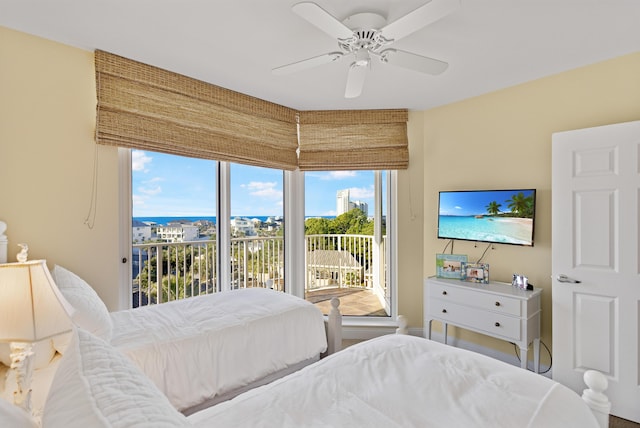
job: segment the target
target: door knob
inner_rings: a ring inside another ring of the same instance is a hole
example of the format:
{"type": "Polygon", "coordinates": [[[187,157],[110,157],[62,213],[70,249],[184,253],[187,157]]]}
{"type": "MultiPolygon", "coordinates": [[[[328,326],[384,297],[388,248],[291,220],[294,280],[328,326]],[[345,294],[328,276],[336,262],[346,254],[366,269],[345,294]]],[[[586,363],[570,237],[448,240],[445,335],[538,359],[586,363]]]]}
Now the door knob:
{"type": "Polygon", "coordinates": [[[571,278],[566,275],[562,274],[559,274],[557,277],[558,282],[571,283],[581,283],[581,281],[576,279],[571,278]]]}

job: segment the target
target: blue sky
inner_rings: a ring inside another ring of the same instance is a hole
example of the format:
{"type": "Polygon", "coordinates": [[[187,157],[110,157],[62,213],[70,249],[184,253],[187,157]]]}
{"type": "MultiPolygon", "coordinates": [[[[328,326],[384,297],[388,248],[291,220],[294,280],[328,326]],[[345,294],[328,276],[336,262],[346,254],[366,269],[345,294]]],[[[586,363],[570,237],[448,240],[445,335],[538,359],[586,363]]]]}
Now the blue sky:
{"type": "MultiPolygon", "coordinates": [[[[133,217],[166,216],[214,216],[216,211],[215,203],[216,199],[215,191],[216,183],[215,162],[211,161],[133,150],[132,155],[132,179],[133,217]]],[[[234,164],[231,167],[231,216],[254,216],[283,215],[282,176],[282,171],[234,164]]],[[[373,173],[369,171],[338,171],[334,172],[309,172],[305,174],[305,216],[336,215],[336,191],[343,189],[350,189],[350,199],[363,201],[369,203],[369,215],[373,215],[374,190],[373,173]]]]}
{"type": "Polygon", "coordinates": [[[516,190],[518,191],[508,190],[502,190],[500,191],[473,191],[451,192],[440,192],[439,211],[440,215],[456,215],[463,216],[481,214],[487,214],[486,206],[491,202],[494,201],[501,205],[500,212],[509,212],[508,204],[506,201],[510,199],[512,195],[522,191],[525,197],[530,196],[533,191],[516,190]]]}

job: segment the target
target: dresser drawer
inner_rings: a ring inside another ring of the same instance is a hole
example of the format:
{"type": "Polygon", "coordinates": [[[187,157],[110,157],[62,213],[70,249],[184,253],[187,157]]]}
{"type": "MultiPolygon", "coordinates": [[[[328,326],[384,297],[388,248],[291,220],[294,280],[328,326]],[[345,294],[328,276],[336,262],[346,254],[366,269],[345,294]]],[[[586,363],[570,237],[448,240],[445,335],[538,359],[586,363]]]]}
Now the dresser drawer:
{"type": "MultiPolygon", "coordinates": [[[[521,300],[516,298],[500,295],[488,293],[482,289],[476,290],[434,283],[429,286],[429,297],[433,299],[449,300],[454,301],[459,304],[471,306],[480,308],[484,311],[491,311],[519,317],[522,316],[521,300]]],[[[482,286],[478,285],[479,289],[482,286]]]]}
{"type": "Polygon", "coordinates": [[[499,336],[514,341],[521,341],[521,319],[512,317],[512,316],[479,309],[451,302],[445,299],[439,299],[433,298],[430,303],[429,308],[429,314],[431,318],[436,319],[493,336],[499,336]]]}

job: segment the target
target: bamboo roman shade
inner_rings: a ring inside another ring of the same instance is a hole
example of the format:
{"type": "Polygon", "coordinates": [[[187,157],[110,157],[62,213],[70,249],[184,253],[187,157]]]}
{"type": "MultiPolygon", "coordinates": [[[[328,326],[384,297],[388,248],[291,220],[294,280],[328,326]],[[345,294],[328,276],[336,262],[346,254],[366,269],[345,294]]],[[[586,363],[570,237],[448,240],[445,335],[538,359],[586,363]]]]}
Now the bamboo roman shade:
{"type": "Polygon", "coordinates": [[[299,139],[300,146],[299,157],[299,170],[360,170],[407,169],[409,160],[407,131],[408,111],[403,109],[393,110],[359,110],[337,111],[308,111],[300,112],[299,139]]]}
{"type": "Polygon", "coordinates": [[[292,170],[297,167],[297,127],[295,110],[223,88],[181,75],[98,50],[95,54],[96,79],[98,103],[97,108],[96,141],[101,144],[139,149],[281,169],[292,170]]]}
{"type": "Polygon", "coordinates": [[[96,50],[95,56],[97,100],[96,142],[102,144],[287,170],[343,170],[404,169],[408,168],[407,109],[383,110],[308,111],[301,112],[165,70],[102,51],[96,50]]]}

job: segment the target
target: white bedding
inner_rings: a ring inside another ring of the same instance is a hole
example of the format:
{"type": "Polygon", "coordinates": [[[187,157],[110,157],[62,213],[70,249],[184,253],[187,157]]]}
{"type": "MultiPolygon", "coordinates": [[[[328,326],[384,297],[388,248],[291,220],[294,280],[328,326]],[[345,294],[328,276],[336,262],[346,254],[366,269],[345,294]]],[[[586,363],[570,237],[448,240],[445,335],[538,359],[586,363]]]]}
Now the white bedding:
{"type": "Polygon", "coordinates": [[[284,378],[241,395],[232,400],[191,415],[188,419],[197,427],[379,427],[542,427],[575,427],[586,428],[598,426],[593,414],[580,397],[567,388],[549,379],[485,356],[420,338],[401,335],[389,335],[355,345],[284,378]]]}
{"type": "Polygon", "coordinates": [[[113,332],[111,344],[125,353],[167,396],[174,407],[183,410],[243,386],[265,376],[317,356],[326,350],[327,344],[322,313],[312,304],[294,296],[268,289],[252,288],[191,298],[158,305],[111,313],[113,332]]]}

